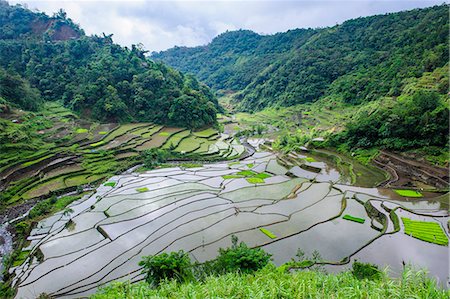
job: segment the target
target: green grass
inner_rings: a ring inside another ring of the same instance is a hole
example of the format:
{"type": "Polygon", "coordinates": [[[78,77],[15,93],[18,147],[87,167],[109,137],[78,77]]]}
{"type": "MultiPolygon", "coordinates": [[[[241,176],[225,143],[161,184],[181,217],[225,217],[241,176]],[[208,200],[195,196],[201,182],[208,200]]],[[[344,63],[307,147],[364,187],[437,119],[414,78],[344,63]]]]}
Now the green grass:
{"type": "Polygon", "coordinates": [[[143,188],[137,188],[136,191],[140,192],[140,193],[149,191],[150,190],[146,187],[141,187],[143,188]]]}
{"type": "Polygon", "coordinates": [[[359,223],[364,223],[365,221],[365,219],[357,217],[352,216],[347,214],[343,216],[343,219],[356,222],[359,223]]]}
{"type": "Polygon", "coordinates": [[[95,299],[124,298],[171,298],[175,299],[194,298],[253,298],[257,299],[274,298],[333,298],[337,299],[358,298],[424,298],[445,299],[449,297],[450,292],[439,287],[435,280],[428,277],[424,271],[414,271],[407,267],[398,279],[390,278],[382,272],[382,278],[378,280],[361,280],[357,278],[349,271],[333,274],[325,274],[315,270],[306,271],[286,272],[276,268],[271,264],[261,270],[251,274],[230,273],[218,276],[209,276],[203,281],[180,283],[174,280],[165,282],[155,288],[144,282],[132,284],[128,282],[116,282],[100,290],[90,298],[95,299]]]}
{"type": "Polygon", "coordinates": [[[88,131],[88,129],[80,128],[78,128],[75,132],[78,134],[87,133],[88,131]]]}
{"type": "Polygon", "coordinates": [[[104,186],[115,187],[116,186],[116,182],[107,182],[103,184],[104,186]]]}
{"type": "Polygon", "coordinates": [[[413,190],[401,190],[395,189],[394,191],[399,195],[404,197],[419,198],[423,197],[423,196],[420,192],[413,190]]]}
{"type": "Polygon", "coordinates": [[[249,177],[251,178],[246,178],[246,180],[250,183],[255,184],[259,183],[263,183],[265,182],[264,179],[259,178],[255,177],[249,177]]]}
{"type": "Polygon", "coordinates": [[[266,235],[270,238],[273,239],[277,238],[277,236],[270,231],[264,228],[260,228],[260,231],[266,235]]]}
{"type": "Polygon", "coordinates": [[[434,222],[418,221],[407,218],[401,217],[402,221],[404,225],[405,233],[406,234],[418,239],[431,243],[441,245],[448,246],[448,239],[442,230],[441,226],[438,223],[434,222]]]}

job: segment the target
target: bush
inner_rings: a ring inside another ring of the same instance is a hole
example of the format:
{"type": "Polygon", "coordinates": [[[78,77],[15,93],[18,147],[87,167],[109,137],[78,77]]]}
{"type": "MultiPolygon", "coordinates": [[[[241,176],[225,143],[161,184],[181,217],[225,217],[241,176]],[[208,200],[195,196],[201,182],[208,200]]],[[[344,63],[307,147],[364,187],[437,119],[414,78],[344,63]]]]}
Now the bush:
{"type": "Polygon", "coordinates": [[[270,261],[271,255],[267,253],[261,248],[249,248],[243,241],[238,244],[238,240],[236,236],[232,236],[232,247],[224,249],[219,249],[219,255],[215,263],[215,267],[218,273],[219,272],[225,273],[230,272],[235,272],[250,273],[261,269],[267,265],[270,261]]]}
{"type": "Polygon", "coordinates": [[[381,277],[382,272],[380,271],[376,265],[367,263],[362,263],[355,261],[352,266],[352,274],[357,278],[361,280],[364,279],[375,280],[379,280],[381,277]]]}
{"type": "Polygon", "coordinates": [[[145,276],[145,280],[150,284],[154,286],[159,286],[160,282],[167,279],[182,282],[186,281],[192,278],[191,266],[191,262],[188,254],[181,250],[177,252],[165,253],[143,257],[143,260],[138,264],[144,268],[142,272],[145,276]]]}
{"type": "Polygon", "coordinates": [[[36,204],[30,212],[29,214],[29,218],[33,219],[34,218],[47,214],[51,211],[52,207],[52,203],[51,200],[45,200],[36,204]]]}
{"type": "Polygon", "coordinates": [[[143,161],[146,168],[151,169],[162,163],[166,162],[169,157],[169,153],[166,151],[161,149],[153,148],[152,149],[146,150],[143,153],[143,161]]]}

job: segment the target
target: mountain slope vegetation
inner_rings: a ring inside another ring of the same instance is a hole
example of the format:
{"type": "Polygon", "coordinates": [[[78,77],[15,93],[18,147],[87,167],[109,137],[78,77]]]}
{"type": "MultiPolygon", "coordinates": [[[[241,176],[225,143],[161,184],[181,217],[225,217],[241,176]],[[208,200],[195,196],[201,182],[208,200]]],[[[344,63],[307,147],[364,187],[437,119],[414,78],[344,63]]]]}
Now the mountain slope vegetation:
{"type": "Polygon", "coordinates": [[[385,96],[398,96],[409,78],[419,77],[424,73],[445,65],[448,61],[448,4],[429,8],[361,18],[347,21],[340,25],[321,29],[298,29],[265,37],[249,31],[227,32],[214,39],[209,45],[193,48],[180,47],[153,54],[152,58],[166,62],[179,70],[193,73],[210,86],[216,89],[238,91],[233,100],[239,110],[248,111],[260,110],[269,106],[288,106],[315,101],[323,97],[333,97],[347,103],[356,104],[367,102],[385,96]]]}
{"type": "MultiPolygon", "coordinates": [[[[62,101],[65,106],[84,116],[102,121],[142,121],[162,123],[191,127],[200,127],[215,123],[218,104],[213,95],[205,85],[200,83],[192,76],[183,74],[161,63],[155,63],[145,57],[142,47],[133,45],[131,49],[114,44],[111,35],[97,36],[88,36],[61,10],[51,18],[43,13],[33,12],[19,5],[11,6],[6,1],[0,1],[0,65],[5,71],[0,72],[1,77],[19,77],[32,87],[37,89],[41,98],[46,101],[62,101]]],[[[36,109],[38,105],[36,97],[30,97],[24,102],[12,97],[3,96],[3,101],[23,109],[36,109]]]]}

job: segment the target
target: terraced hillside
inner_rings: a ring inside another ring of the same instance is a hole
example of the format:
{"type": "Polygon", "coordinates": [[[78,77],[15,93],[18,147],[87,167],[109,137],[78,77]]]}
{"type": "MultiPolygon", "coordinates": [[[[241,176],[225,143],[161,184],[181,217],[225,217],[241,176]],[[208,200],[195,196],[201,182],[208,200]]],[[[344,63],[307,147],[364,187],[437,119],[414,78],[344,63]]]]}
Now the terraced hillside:
{"type": "Polygon", "coordinates": [[[45,112],[37,114],[20,113],[9,115],[10,119],[2,120],[8,142],[3,144],[0,154],[0,177],[1,207],[5,208],[23,202],[79,189],[84,186],[96,183],[142,162],[142,153],[149,149],[160,148],[172,153],[171,158],[183,160],[192,159],[201,160],[234,159],[240,157],[246,149],[227,135],[221,135],[218,131],[211,128],[196,132],[182,128],[169,127],[148,123],[135,123],[119,125],[114,123],[102,124],[86,121],[78,118],[70,111],[56,104],[47,104],[45,112]],[[27,130],[27,138],[23,140],[15,136],[22,130],[27,130]]]}
{"type": "Polygon", "coordinates": [[[235,235],[252,247],[262,247],[273,256],[274,262],[279,265],[290,261],[299,247],[309,256],[316,249],[320,254],[322,264],[345,265],[353,258],[386,260],[386,247],[390,250],[390,261],[394,269],[401,268],[401,261],[413,261],[417,265],[428,267],[437,277],[445,277],[445,264],[435,260],[446,260],[448,248],[441,242],[435,244],[411,237],[398,219],[405,218],[436,223],[433,232],[440,231],[439,241],[449,238],[445,227],[448,217],[444,200],[411,202],[389,189],[361,188],[338,184],[339,178],[320,176],[313,172],[297,173],[297,165],[284,162],[271,153],[258,151],[253,156],[238,162],[209,164],[202,167],[184,169],[177,167],[155,170],[139,174],[129,174],[112,177],[91,196],[72,204],[70,213],[61,212],[40,222],[29,237],[30,244],[25,253],[29,258],[13,270],[18,298],[33,298],[44,292],[50,295],[72,298],[88,295],[104,284],[118,279],[136,281],[143,279],[138,263],[143,256],[182,249],[189,252],[192,260],[203,262],[214,258],[219,248],[230,246],[230,235],[235,235]],[[406,251],[397,246],[400,242],[415,250],[406,251]],[[384,245],[384,250],[372,251],[384,245]],[[361,220],[349,222],[348,218],[361,220]]]}

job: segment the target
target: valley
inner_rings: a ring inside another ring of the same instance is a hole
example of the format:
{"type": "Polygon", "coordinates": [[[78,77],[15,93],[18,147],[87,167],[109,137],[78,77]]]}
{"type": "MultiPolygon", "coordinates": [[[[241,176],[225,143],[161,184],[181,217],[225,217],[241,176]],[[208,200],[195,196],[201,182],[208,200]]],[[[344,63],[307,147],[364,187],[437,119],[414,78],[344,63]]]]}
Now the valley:
{"type": "Polygon", "coordinates": [[[52,15],[0,0],[0,271],[0,297],[5,298],[213,298],[372,298],[448,298],[449,274],[450,205],[449,198],[449,21],[447,4],[352,19],[329,27],[301,28],[263,35],[246,29],[222,32],[203,46],[178,46],[158,52],[148,52],[141,43],[124,45],[113,42],[113,34],[89,35],[61,9],[52,15]]]}

